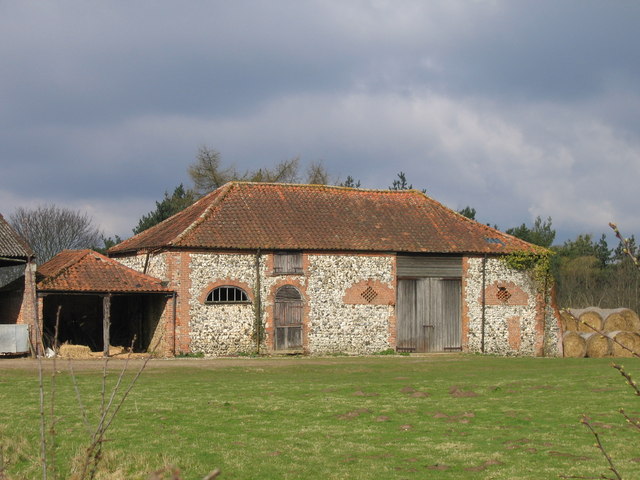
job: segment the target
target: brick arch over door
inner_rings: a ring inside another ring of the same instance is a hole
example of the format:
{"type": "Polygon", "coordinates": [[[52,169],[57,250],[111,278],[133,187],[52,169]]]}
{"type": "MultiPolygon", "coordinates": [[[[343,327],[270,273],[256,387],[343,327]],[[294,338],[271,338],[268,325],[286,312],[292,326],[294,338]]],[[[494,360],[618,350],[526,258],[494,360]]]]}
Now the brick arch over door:
{"type": "Polygon", "coordinates": [[[294,350],[303,350],[303,318],[304,304],[301,293],[292,285],[285,285],[276,290],[275,301],[274,324],[274,348],[279,351],[294,350]]]}

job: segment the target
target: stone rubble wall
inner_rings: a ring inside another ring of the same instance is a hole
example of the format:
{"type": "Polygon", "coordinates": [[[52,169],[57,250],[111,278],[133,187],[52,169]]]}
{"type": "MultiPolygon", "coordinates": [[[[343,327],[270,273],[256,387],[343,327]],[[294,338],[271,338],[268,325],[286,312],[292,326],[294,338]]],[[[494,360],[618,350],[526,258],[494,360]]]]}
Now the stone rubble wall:
{"type": "MultiPolygon", "coordinates": [[[[542,299],[529,272],[510,269],[500,258],[490,258],[486,261],[485,294],[485,324],[484,341],[485,353],[504,355],[558,355],[554,346],[557,342],[557,326],[552,308],[539,305],[542,299]]],[[[480,352],[482,339],[482,258],[468,258],[464,297],[467,314],[467,352],[480,352]]]]}
{"type": "MultiPolygon", "coordinates": [[[[272,335],[275,291],[284,284],[292,284],[299,290],[305,303],[305,349],[312,354],[344,353],[351,354],[370,354],[394,347],[395,302],[358,302],[359,286],[371,285],[379,290],[381,285],[395,292],[395,260],[393,255],[303,254],[304,275],[273,275],[273,254],[265,252],[259,260],[263,327],[272,335]]],[[[255,315],[254,310],[256,275],[255,254],[237,253],[189,253],[180,268],[186,270],[182,277],[171,273],[176,267],[169,268],[168,252],[149,257],[148,274],[169,282],[169,286],[179,292],[179,302],[185,302],[181,321],[190,340],[189,350],[211,356],[220,356],[254,352],[256,347],[252,337],[255,315]],[[252,300],[251,304],[212,305],[204,303],[203,297],[214,284],[240,286],[252,300]],[[182,287],[179,278],[186,279],[182,287]]],[[[539,295],[529,273],[512,270],[500,258],[489,258],[486,263],[485,352],[502,355],[558,355],[558,328],[552,305],[541,309],[539,295]]],[[[481,352],[482,296],[482,257],[466,258],[463,300],[463,340],[465,352],[481,352]]],[[[116,259],[127,266],[142,272],[146,259],[146,254],[116,259]]],[[[273,339],[268,337],[262,346],[273,347],[273,339]]],[[[390,296],[388,291],[379,294],[390,296]]]]}
{"type": "MultiPolygon", "coordinates": [[[[268,330],[274,320],[268,316],[273,311],[275,287],[285,284],[293,284],[300,290],[304,300],[307,314],[305,325],[308,351],[313,354],[335,353],[368,354],[389,348],[389,319],[395,308],[391,305],[348,305],[343,302],[345,291],[355,283],[370,279],[376,279],[393,288],[393,257],[386,256],[308,255],[308,271],[303,275],[273,275],[267,268],[267,258],[263,254],[260,261],[262,317],[263,324],[268,330]]],[[[253,305],[255,301],[253,289],[256,283],[255,254],[197,254],[191,255],[190,323],[192,351],[217,356],[251,352],[255,351],[255,341],[252,337],[255,314],[253,305]],[[201,300],[209,285],[221,281],[230,285],[241,286],[252,299],[252,305],[208,305],[201,300]]]]}
{"type": "MultiPolygon", "coordinates": [[[[146,274],[164,281],[168,281],[167,274],[167,267],[165,257],[162,253],[158,255],[149,255],[146,274]]],[[[144,272],[144,267],[147,256],[146,254],[140,254],[140,255],[125,257],[117,257],[112,258],[125,266],[142,273],[144,272]]]]}
{"type": "MultiPolygon", "coordinates": [[[[227,284],[231,285],[242,284],[248,296],[253,299],[254,293],[252,289],[256,280],[255,256],[246,254],[202,254],[192,253],[190,262],[191,284],[189,299],[191,350],[210,356],[221,356],[233,354],[254,352],[256,347],[252,335],[255,316],[253,302],[249,304],[225,304],[217,305],[207,304],[202,301],[202,296],[208,289],[208,285],[219,280],[228,280],[227,284]]],[[[260,269],[264,273],[264,264],[262,260],[260,269]]],[[[262,295],[265,296],[264,286],[262,295]]]]}
{"type": "Polygon", "coordinates": [[[309,345],[313,353],[328,353],[371,354],[389,348],[389,323],[395,309],[393,305],[370,305],[363,299],[362,304],[345,304],[343,298],[347,289],[358,282],[374,279],[383,283],[395,291],[395,280],[393,275],[394,257],[388,256],[309,255],[309,273],[307,291],[309,302],[309,345]]]}

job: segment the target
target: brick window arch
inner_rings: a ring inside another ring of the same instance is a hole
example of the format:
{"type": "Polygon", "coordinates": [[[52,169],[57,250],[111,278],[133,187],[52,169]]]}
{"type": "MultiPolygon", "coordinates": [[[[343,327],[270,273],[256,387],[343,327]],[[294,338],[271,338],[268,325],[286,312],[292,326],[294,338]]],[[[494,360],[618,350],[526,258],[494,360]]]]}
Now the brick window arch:
{"type": "Polygon", "coordinates": [[[206,297],[204,303],[209,304],[246,304],[251,303],[247,294],[244,290],[236,286],[228,285],[222,285],[211,290],[206,297]]]}

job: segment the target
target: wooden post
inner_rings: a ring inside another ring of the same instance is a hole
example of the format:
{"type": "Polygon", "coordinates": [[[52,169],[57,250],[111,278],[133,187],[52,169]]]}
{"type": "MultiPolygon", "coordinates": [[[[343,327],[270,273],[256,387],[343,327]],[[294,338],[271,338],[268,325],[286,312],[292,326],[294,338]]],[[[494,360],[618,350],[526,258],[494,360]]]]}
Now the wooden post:
{"type": "Polygon", "coordinates": [[[103,297],[103,357],[109,357],[110,329],[110,316],[111,298],[111,294],[108,294],[103,297]]]}

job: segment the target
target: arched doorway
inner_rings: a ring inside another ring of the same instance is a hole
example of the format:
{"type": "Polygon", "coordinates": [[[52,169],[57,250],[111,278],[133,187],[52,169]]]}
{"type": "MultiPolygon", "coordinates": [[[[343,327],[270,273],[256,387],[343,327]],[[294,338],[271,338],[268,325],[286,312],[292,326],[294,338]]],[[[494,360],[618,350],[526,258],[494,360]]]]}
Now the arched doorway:
{"type": "Polygon", "coordinates": [[[274,319],[275,327],[274,344],[275,350],[299,350],[303,348],[303,327],[302,323],[303,315],[303,300],[298,290],[293,285],[285,285],[277,290],[275,298],[275,312],[274,319]]]}

